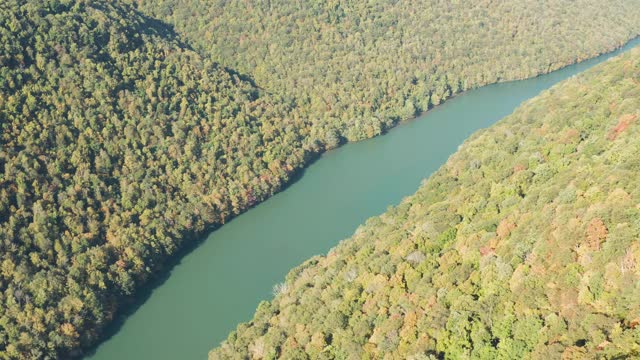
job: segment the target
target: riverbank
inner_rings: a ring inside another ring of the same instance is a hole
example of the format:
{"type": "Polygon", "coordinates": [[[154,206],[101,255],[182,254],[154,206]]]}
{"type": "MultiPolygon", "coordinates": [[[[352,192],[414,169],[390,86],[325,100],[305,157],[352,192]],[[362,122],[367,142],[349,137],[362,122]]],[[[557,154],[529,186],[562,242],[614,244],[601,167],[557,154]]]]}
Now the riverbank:
{"type": "MultiPolygon", "coordinates": [[[[384,136],[358,143],[349,144],[327,153],[305,170],[304,175],[283,191],[212,233],[198,247],[198,251],[187,251],[185,256],[177,260],[159,286],[147,290],[146,299],[138,305],[134,313],[121,321],[118,331],[98,348],[93,359],[123,358],[193,358],[204,357],[209,348],[224,338],[236,324],[249,318],[259,301],[270,297],[272,285],[281,281],[289,269],[314,254],[323,253],[347,236],[368,217],[381,213],[389,205],[414,192],[421,180],[437,169],[466,137],[478,129],[489,125],[510,113],[520,102],[535,95],[540,91],[613,55],[609,54],[535,79],[492,85],[462,94],[433,109],[415,121],[406,122],[384,136]]],[[[629,48],[640,42],[636,39],[624,47],[629,48]]]]}

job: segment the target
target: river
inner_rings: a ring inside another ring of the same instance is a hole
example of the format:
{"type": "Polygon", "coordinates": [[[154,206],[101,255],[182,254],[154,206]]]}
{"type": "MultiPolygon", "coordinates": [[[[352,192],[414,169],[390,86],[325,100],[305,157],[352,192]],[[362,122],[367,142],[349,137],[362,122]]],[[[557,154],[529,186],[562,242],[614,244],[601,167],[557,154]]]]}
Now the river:
{"type": "Polygon", "coordinates": [[[422,180],[438,169],[468,136],[479,129],[489,126],[510,113],[521,103],[560,81],[585,70],[613,56],[640,44],[639,37],[619,50],[533,79],[491,85],[459,95],[414,120],[399,126],[383,136],[357,143],[349,144],[325,154],[305,171],[301,178],[285,190],[212,232],[197,248],[184,256],[153,289],[147,291],[131,313],[120,318],[112,328],[112,334],[86,359],[101,360],[153,359],[157,360],[206,359],[208,350],[217,345],[241,322],[250,320],[259,302],[271,298],[273,285],[282,282],[288,270],[314,255],[325,253],[342,239],[349,237],[358,226],[370,217],[384,212],[388,206],[415,192],[422,180]]]}

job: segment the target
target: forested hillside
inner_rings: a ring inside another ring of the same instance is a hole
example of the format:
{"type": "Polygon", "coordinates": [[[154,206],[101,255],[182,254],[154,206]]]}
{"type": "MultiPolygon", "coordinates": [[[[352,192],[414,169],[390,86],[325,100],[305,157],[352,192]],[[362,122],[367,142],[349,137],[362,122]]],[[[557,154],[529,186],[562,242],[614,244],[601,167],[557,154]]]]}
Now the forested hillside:
{"type": "Polygon", "coordinates": [[[225,0],[135,0],[142,10],[175,25],[177,31],[215,61],[252,76],[259,87],[267,89],[296,104],[296,112],[310,123],[313,140],[331,147],[345,140],[353,141],[378,135],[398,122],[412,117],[458,92],[493,82],[532,77],[612,49],[640,33],[640,7],[635,0],[596,1],[592,0],[514,0],[450,1],[430,0],[408,1],[385,0],[365,1],[301,1],[279,0],[261,1],[225,0]]]}
{"type": "Polygon", "coordinates": [[[131,294],[163,261],[181,247],[186,235],[204,230],[206,224],[216,224],[272,194],[305,159],[296,122],[289,119],[287,105],[260,95],[255,87],[191,51],[160,22],[145,17],[130,6],[107,0],[28,1],[11,0],[0,3],[0,129],[0,358],[50,358],[95,341],[100,329],[111,319],[122,296],[131,294]]]}
{"type": "Polygon", "coordinates": [[[512,6],[495,2],[471,7],[430,1],[409,8],[394,2],[313,5],[266,2],[251,7],[250,2],[207,2],[203,12],[196,2],[84,0],[3,0],[0,4],[0,270],[0,358],[51,358],[72,356],[94,343],[126,297],[153,275],[186,241],[210,226],[217,226],[276,192],[314,155],[347,139],[354,140],[372,136],[463,89],[504,79],[531,76],[613,48],[640,32],[640,11],[631,0],[605,2],[583,0],[576,4],[555,0],[533,5],[523,0],[512,6]],[[175,23],[176,32],[164,20],[175,23]]]}
{"type": "Polygon", "coordinates": [[[407,358],[412,359],[533,359],[640,358],[640,192],[640,48],[552,88],[526,103],[499,123],[474,135],[414,194],[384,214],[371,219],[326,256],[315,257],[290,272],[273,301],[261,303],[252,321],[239,326],[220,347],[210,353],[210,359],[234,358],[349,359],[407,358]]]}

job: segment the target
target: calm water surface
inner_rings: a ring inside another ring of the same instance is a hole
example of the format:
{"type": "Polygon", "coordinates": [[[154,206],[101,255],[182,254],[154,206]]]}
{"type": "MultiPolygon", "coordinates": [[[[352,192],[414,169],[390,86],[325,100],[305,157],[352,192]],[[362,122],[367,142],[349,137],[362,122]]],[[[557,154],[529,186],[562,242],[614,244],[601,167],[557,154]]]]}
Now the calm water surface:
{"type": "Polygon", "coordinates": [[[347,145],[326,154],[308,168],[300,179],[285,190],[208,235],[199,247],[187,255],[171,270],[166,281],[154,289],[135,312],[122,321],[122,326],[88,358],[95,360],[153,359],[157,360],[206,359],[208,350],[217,345],[241,322],[250,320],[260,300],[270,299],[273,285],[284,280],[287,271],[313,255],[325,253],[342,239],[349,237],[358,225],[370,217],[384,212],[389,205],[399,203],[402,198],[415,192],[421,181],[439,168],[470,134],[493,123],[512,112],[519,104],[560,81],[585,70],[616,54],[640,44],[639,38],[617,51],[534,79],[491,85],[458,96],[413,121],[393,129],[386,135],[362,142],[347,145]]]}

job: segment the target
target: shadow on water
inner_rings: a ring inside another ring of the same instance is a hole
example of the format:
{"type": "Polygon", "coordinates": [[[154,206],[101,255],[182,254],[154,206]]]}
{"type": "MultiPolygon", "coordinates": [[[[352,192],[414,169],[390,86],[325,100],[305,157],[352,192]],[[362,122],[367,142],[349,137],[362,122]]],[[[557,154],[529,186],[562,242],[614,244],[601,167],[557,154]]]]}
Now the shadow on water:
{"type": "MultiPolygon", "coordinates": [[[[246,209],[225,223],[207,227],[202,232],[186,234],[184,243],[171,257],[167,258],[161,267],[155,270],[155,275],[146,283],[136,289],[136,293],[132,296],[124,298],[121,305],[113,319],[102,331],[100,341],[87,349],[76,357],[90,357],[94,355],[103,343],[107,342],[116,334],[121,330],[130,316],[136,313],[139,308],[143,306],[154,293],[156,289],[160,288],[171,276],[173,271],[177,266],[181,265],[185,258],[197,249],[211,236],[224,225],[228,225],[236,221],[238,217],[252,210],[261,204],[261,201],[246,209]]],[[[295,184],[303,178],[308,168],[318,161],[322,157],[322,153],[311,153],[308,157],[304,167],[298,169],[290,174],[289,181],[278,192],[283,191],[295,184]]]]}
{"type": "Polygon", "coordinates": [[[385,136],[354,144],[350,144],[324,154],[311,156],[306,167],[294,173],[282,191],[220,227],[209,228],[202,234],[190,234],[180,250],[166,262],[153,278],[122,306],[112,323],[105,328],[101,343],[88,350],[85,355],[97,359],[176,358],[177,354],[186,359],[195,358],[217,344],[238,322],[247,320],[258,303],[269,296],[269,286],[283,277],[289,269],[312,255],[323,252],[351,233],[364,219],[384,211],[385,207],[414,192],[420,180],[435,171],[467,136],[480,128],[488,126],[510,113],[523,101],[562,80],[639,44],[640,38],[636,38],[619,50],[535,79],[492,85],[465,93],[431,110],[424,120],[405,123],[385,136]],[[415,158],[402,163],[410,155],[415,158]],[[322,210],[308,209],[325,206],[322,210]]]}

